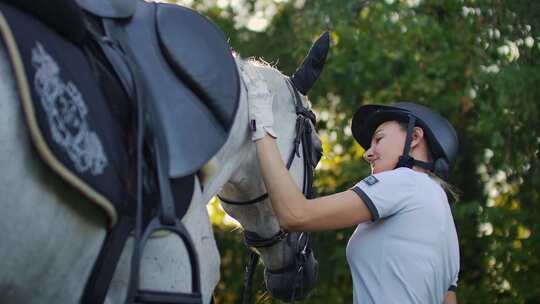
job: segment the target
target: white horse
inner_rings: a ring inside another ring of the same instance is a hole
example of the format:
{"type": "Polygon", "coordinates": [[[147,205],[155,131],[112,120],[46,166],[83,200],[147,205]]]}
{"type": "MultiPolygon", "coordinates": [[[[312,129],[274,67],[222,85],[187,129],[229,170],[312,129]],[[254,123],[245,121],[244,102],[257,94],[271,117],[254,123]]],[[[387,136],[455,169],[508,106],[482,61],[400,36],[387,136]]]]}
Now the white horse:
{"type": "MultiPolygon", "coordinates": [[[[73,189],[51,171],[37,155],[27,130],[13,71],[7,59],[6,48],[0,46],[0,160],[0,216],[0,303],[78,303],[107,232],[107,218],[97,205],[73,189]]],[[[203,192],[197,178],[190,207],[182,221],[190,234],[199,257],[203,303],[209,303],[219,279],[220,259],[205,205],[225,185],[221,193],[226,197],[239,200],[252,198],[265,191],[256,160],[255,146],[250,140],[246,94],[247,89],[243,84],[240,103],[228,140],[213,160],[214,171],[203,182],[203,192]]],[[[142,260],[140,284],[142,288],[167,291],[191,291],[190,264],[184,244],[174,234],[148,240],[142,260]]],[[[285,160],[292,148],[295,123],[294,94],[286,85],[286,77],[276,70],[266,66],[258,66],[259,70],[276,99],[274,113],[278,144],[285,160]]],[[[279,225],[267,201],[258,205],[244,208],[227,206],[226,209],[240,221],[244,228],[266,238],[279,231],[279,225]]],[[[107,295],[106,303],[124,303],[131,269],[130,264],[133,240],[130,236],[124,249],[107,295]]],[[[260,251],[264,262],[270,269],[277,269],[290,262],[291,254],[285,245],[280,244],[260,251]]],[[[303,172],[302,161],[294,161],[290,171],[296,181],[301,182],[303,172]]],[[[239,66],[250,64],[238,59],[239,66]]]]}

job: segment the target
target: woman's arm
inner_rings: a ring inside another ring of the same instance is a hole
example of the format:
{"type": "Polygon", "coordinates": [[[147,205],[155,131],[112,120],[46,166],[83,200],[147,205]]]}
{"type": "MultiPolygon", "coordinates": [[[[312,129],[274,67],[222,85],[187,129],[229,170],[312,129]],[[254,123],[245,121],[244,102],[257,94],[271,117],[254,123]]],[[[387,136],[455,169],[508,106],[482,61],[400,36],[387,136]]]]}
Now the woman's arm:
{"type": "Polygon", "coordinates": [[[457,304],[457,296],[455,292],[453,291],[448,291],[448,292],[443,304],[457,304]]]}
{"type": "Polygon", "coordinates": [[[306,199],[291,177],[282,160],[274,138],[267,135],[261,139],[256,141],[257,145],[257,151],[264,181],[275,213],[282,227],[290,231],[311,231],[344,228],[372,219],[371,213],[359,196],[351,190],[310,200],[306,199]]]}

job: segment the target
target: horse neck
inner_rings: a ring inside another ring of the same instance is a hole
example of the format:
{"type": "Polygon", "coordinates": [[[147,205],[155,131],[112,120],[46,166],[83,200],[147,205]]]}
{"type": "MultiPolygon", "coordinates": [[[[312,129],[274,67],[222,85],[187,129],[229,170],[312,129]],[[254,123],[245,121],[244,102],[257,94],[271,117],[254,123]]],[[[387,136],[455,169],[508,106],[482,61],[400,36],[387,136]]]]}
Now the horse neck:
{"type": "Polygon", "coordinates": [[[237,112],[227,140],[223,146],[207,165],[205,175],[203,179],[203,196],[202,198],[204,202],[209,202],[211,198],[215,196],[222,187],[231,177],[237,170],[244,160],[256,148],[251,141],[248,126],[248,116],[247,93],[242,81],[241,83],[241,94],[237,112]]]}

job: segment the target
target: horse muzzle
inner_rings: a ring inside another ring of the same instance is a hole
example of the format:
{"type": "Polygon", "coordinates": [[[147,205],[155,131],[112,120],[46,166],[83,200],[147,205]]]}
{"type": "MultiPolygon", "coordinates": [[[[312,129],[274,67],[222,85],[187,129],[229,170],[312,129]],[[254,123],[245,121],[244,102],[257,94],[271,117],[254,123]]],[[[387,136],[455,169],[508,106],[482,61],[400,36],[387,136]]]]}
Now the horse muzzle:
{"type": "Polygon", "coordinates": [[[272,297],[283,301],[290,302],[304,299],[315,286],[318,276],[318,262],[315,258],[312,250],[304,255],[298,253],[299,256],[292,265],[285,268],[273,271],[265,268],[265,281],[268,292],[272,295],[272,297]]]}

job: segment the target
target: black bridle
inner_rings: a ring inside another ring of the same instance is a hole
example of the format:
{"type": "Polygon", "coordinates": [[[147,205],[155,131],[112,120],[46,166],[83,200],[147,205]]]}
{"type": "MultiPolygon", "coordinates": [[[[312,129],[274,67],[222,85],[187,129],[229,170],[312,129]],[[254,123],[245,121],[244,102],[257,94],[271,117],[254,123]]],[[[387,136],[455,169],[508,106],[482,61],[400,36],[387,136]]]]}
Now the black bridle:
{"type": "MultiPolygon", "coordinates": [[[[289,170],[295,158],[303,155],[303,164],[304,168],[303,175],[302,193],[308,198],[312,198],[314,170],[322,154],[320,147],[315,147],[312,138],[314,130],[312,126],[316,126],[316,116],[312,111],[303,105],[300,95],[290,80],[291,79],[287,79],[287,84],[290,90],[294,93],[295,99],[295,111],[297,116],[295,128],[295,137],[293,147],[286,164],[287,171],[289,170]],[[300,154],[300,144],[302,144],[302,154],[300,154]]],[[[251,303],[251,291],[253,275],[258,262],[259,256],[253,249],[270,247],[290,237],[290,233],[280,229],[276,234],[269,238],[263,238],[254,232],[244,231],[244,241],[247,247],[252,248],[249,262],[245,269],[244,282],[243,303],[251,303]]],[[[275,273],[296,270],[292,295],[290,301],[295,301],[296,289],[299,277],[301,280],[305,260],[310,252],[309,246],[310,234],[302,231],[297,238],[297,247],[295,256],[296,260],[293,266],[297,269],[291,269],[289,266],[273,271],[275,273]]],[[[247,206],[265,201],[268,197],[268,193],[265,193],[251,200],[242,202],[229,200],[218,195],[219,199],[226,204],[247,206]]]]}

